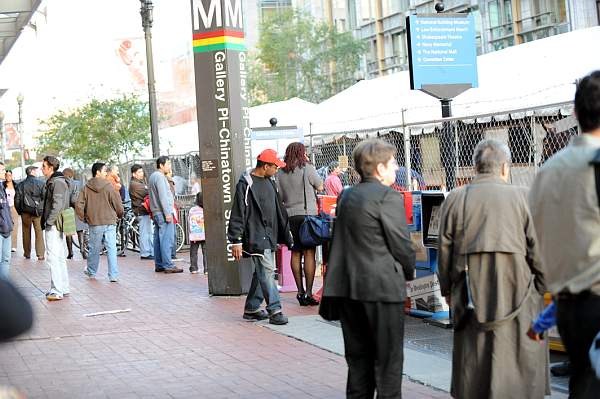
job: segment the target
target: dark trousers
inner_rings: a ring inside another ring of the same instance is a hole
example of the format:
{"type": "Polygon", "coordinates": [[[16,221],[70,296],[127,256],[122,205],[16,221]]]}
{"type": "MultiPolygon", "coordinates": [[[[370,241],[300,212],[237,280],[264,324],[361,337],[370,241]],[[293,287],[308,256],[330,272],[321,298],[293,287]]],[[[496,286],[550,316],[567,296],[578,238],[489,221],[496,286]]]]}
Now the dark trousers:
{"type": "Polygon", "coordinates": [[[198,271],[198,254],[199,246],[201,249],[203,265],[203,272],[207,274],[207,263],[205,247],[205,241],[192,241],[190,244],[190,271],[198,271]]]}
{"type": "Polygon", "coordinates": [[[402,303],[363,302],[347,299],[340,304],[340,317],[343,333],[346,359],[348,367],[347,390],[347,398],[373,398],[376,389],[378,399],[389,398],[401,398],[402,373],[403,369],[404,306],[402,303]]]}
{"type": "Polygon", "coordinates": [[[574,295],[565,295],[559,294],[557,305],[557,325],[562,341],[566,348],[573,371],[569,384],[569,398],[573,399],[586,398],[600,398],[600,381],[596,377],[589,360],[589,351],[593,340],[600,330],[600,297],[589,293],[574,295]]]}

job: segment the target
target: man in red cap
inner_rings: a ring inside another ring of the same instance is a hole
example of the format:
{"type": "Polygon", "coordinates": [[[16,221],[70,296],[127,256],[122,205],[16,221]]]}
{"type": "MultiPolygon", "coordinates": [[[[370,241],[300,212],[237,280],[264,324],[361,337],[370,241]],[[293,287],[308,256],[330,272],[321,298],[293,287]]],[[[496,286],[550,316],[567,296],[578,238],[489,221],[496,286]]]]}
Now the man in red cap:
{"type": "Polygon", "coordinates": [[[275,267],[274,254],[278,243],[285,244],[291,247],[292,243],[292,237],[289,229],[288,218],[275,184],[273,177],[279,168],[285,166],[284,162],[279,159],[276,152],[271,149],[266,149],[258,155],[256,167],[252,170],[245,172],[240,178],[237,184],[228,229],[228,238],[232,245],[232,253],[235,259],[239,261],[242,257],[251,258],[255,269],[245,304],[243,318],[252,321],[269,318],[269,323],[280,325],[285,324],[289,321],[283,314],[277,285],[274,279],[274,271],[275,267]],[[259,309],[264,299],[266,303],[266,311],[259,309]]]}

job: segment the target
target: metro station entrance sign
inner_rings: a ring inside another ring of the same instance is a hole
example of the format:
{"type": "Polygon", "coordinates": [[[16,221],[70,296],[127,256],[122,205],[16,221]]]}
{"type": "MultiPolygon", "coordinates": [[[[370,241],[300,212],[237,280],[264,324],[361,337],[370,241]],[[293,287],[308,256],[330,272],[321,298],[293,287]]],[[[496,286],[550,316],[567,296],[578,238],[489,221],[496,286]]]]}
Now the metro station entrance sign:
{"type": "Polygon", "coordinates": [[[191,39],[193,44],[199,145],[201,164],[201,181],[203,194],[207,257],[209,292],[213,295],[239,295],[248,292],[252,270],[251,264],[246,260],[235,262],[226,235],[237,182],[242,172],[251,166],[251,135],[249,109],[247,105],[247,64],[242,7],[242,0],[191,0],[193,30],[191,39]]]}

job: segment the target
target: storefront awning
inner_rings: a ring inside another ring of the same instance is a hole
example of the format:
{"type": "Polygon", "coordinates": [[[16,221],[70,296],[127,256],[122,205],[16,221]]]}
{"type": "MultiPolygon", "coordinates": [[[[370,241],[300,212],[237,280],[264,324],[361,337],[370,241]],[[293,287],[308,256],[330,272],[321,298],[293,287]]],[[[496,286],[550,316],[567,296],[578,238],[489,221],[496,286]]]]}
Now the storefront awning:
{"type": "Polygon", "coordinates": [[[42,0],[2,0],[0,3],[0,64],[2,63],[10,51],[12,47],[18,38],[23,28],[29,24],[32,16],[39,6],[42,0]]]}

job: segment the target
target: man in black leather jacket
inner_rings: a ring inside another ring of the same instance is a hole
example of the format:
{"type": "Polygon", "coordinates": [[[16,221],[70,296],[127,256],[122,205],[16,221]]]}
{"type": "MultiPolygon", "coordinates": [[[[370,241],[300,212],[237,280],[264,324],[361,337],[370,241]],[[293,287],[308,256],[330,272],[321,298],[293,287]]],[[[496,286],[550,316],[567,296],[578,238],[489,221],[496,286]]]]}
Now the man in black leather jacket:
{"type": "Polygon", "coordinates": [[[44,260],[44,256],[45,248],[42,234],[41,217],[43,210],[44,183],[35,176],[37,169],[34,165],[26,168],[26,179],[17,185],[15,196],[15,207],[22,220],[22,233],[24,257],[29,259],[31,254],[31,226],[33,225],[35,233],[35,250],[38,260],[44,260]]]}

